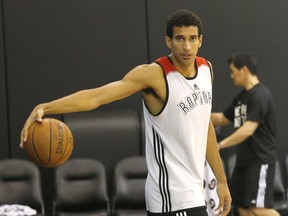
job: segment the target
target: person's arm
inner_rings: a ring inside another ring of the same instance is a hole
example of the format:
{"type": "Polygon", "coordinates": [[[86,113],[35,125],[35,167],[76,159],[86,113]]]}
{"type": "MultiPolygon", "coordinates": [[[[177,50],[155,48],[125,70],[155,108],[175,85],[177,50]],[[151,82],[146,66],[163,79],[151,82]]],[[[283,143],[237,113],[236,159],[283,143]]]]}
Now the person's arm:
{"type": "Polygon", "coordinates": [[[160,70],[162,76],[162,71],[158,65],[154,63],[147,65],[141,65],[131,70],[122,80],[110,83],[101,87],[85,90],[80,91],[62,98],[46,103],[39,104],[35,107],[26,121],[22,130],[20,140],[21,140],[20,147],[24,148],[23,147],[23,143],[27,140],[27,133],[29,128],[31,124],[35,121],[41,122],[44,115],[51,114],[69,113],[76,112],[93,110],[102,105],[125,98],[131,95],[147,88],[157,89],[154,79],[157,80],[157,72],[160,70]]]}
{"type": "Polygon", "coordinates": [[[229,136],[225,138],[221,141],[219,143],[219,149],[221,149],[236,145],[241,143],[248,138],[253,135],[257,128],[258,128],[259,124],[260,123],[252,121],[246,120],[243,125],[240,127],[233,133],[229,136]]]}
{"type": "Polygon", "coordinates": [[[231,123],[225,116],[224,113],[220,112],[214,112],[212,113],[211,114],[211,119],[214,126],[225,126],[231,123]]]}
{"type": "Polygon", "coordinates": [[[212,123],[212,121],[210,121],[209,125],[207,143],[206,159],[208,162],[217,180],[217,191],[219,199],[219,205],[216,210],[218,211],[218,215],[221,216],[226,216],[230,212],[231,204],[231,196],[228,188],[227,181],[222,163],[222,161],[218,150],[218,146],[215,132],[214,127],[212,123]]]}

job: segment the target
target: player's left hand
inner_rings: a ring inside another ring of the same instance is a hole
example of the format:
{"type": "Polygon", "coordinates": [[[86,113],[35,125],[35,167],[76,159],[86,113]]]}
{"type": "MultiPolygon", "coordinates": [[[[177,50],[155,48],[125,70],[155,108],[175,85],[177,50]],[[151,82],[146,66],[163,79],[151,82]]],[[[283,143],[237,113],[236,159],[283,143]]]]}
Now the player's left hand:
{"type": "Polygon", "coordinates": [[[232,200],[227,184],[228,183],[219,183],[218,181],[217,186],[217,191],[219,199],[219,204],[217,208],[216,209],[216,215],[219,216],[225,216],[229,214],[231,208],[231,204],[232,200]]]}

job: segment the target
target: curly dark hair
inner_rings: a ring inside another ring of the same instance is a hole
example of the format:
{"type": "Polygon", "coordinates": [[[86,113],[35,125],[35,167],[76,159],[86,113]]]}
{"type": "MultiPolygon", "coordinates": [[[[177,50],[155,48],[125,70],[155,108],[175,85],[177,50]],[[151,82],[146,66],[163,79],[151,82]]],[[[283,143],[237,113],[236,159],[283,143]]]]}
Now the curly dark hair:
{"type": "Polygon", "coordinates": [[[173,27],[175,26],[179,27],[180,26],[196,26],[198,29],[198,36],[202,35],[202,22],[198,16],[192,12],[188,10],[184,9],[180,9],[182,10],[177,11],[168,19],[166,27],[166,35],[171,38],[173,37],[173,27]]]}
{"type": "Polygon", "coordinates": [[[242,67],[246,66],[252,74],[257,75],[258,71],[258,64],[256,59],[255,56],[248,52],[237,52],[239,53],[235,53],[230,57],[228,59],[228,64],[234,64],[234,65],[237,69],[241,69],[242,67]]]}

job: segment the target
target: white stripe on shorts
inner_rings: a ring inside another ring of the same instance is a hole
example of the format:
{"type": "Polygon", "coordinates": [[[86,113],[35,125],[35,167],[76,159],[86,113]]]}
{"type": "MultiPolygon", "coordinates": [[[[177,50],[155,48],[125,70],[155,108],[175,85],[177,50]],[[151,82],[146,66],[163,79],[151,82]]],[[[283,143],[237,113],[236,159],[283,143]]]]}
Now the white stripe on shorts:
{"type": "Polygon", "coordinates": [[[264,207],[265,195],[267,185],[266,184],[266,180],[268,169],[268,164],[263,164],[265,165],[261,165],[259,180],[258,185],[258,191],[256,201],[256,207],[261,208],[263,208],[264,207]]]}
{"type": "Polygon", "coordinates": [[[184,212],[176,213],[176,216],[187,216],[186,211],[184,212]]]}

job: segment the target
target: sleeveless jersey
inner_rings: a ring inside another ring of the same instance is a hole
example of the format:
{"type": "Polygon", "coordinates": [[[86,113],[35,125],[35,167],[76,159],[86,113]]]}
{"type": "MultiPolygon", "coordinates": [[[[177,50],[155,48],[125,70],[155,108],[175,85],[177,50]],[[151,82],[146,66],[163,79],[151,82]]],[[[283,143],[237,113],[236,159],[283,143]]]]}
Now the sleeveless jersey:
{"type": "Polygon", "coordinates": [[[165,104],[161,112],[156,115],[152,115],[144,103],[143,108],[145,122],[146,146],[146,156],[148,169],[148,173],[145,190],[146,202],[147,210],[151,212],[168,212],[200,206],[205,206],[203,190],[204,167],[206,151],[208,128],[210,118],[212,103],[212,85],[211,70],[206,60],[196,56],[196,75],[192,78],[185,78],[181,73],[177,71],[168,57],[162,57],[155,61],[162,67],[166,81],[166,99],[165,104]]]}

